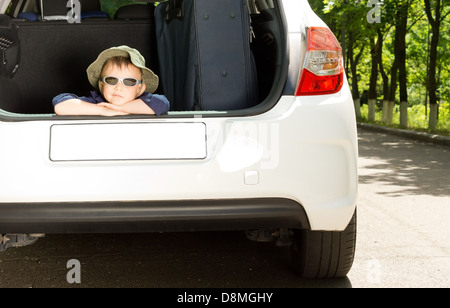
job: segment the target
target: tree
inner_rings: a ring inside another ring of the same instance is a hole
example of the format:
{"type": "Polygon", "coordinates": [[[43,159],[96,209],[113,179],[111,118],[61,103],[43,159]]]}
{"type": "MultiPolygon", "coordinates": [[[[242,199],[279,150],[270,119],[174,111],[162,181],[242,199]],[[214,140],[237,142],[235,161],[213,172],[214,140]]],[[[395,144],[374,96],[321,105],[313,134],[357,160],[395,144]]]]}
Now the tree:
{"type": "MultiPolygon", "coordinates": [[[[345,68],[351,88],[357,116],[359,109],[359,93],[367,92],[367,100],[369,107],[369,120],[375,120],[376,103],[377,99],[383,97],[383,105],[382,122],[393,124],[395,105],[400,103],[400,123],[404,128],[414,123],[408,116],[407,110],[414,105],[422,104],[430,98],[430,108],[426,108],[423,113],[429,121],[429,128],[433,130],[437,127],[449,127],[437,122],[440,113],[447,115],[448,111],[438,107],[438,102],[441,106],[450,106],[444,103],[450,101],[450,57],[446,56],[450,49],[450,0],[425,0],[421,1],[403,0],[366,0],[362,1],[336,0],[309,0],[312,7],[329,26],[337,36],[342,45],[345,56],[345,68]],[[376,22],[374,13],[376,4],[380,5],[380,17],[376,22]]],[[[416,124],[420,119],[415,119],[416,124]]]]}
{"type": "Polygon", "coordinates": [[[384,46],[383,41],[383,34],[380,28],[377,31],[378,39],[379,43],[380,41],[380,48],[381,58],[379,63],[379,70],[382,77],[383,83],[383,95],[382,116],[382,122],[387,122],[387,118],[389,102],[389,78],[384,67],[383,60],[382,58],[384,46]]]}
{"type": "Polygon", "coordinates": [[[337,36],[341,43],[343,53],[345,70],[350,82],[353,100],[354,101],[356,117],[361,119],[360,104],[360,94],[358,82],[359,80],[358,65],[367,45],[368,33],[368,23],[366,19],[367,9],[366,3],[361,1],[336,0],[332,0],[315,1],[311,0],[312,7],[318,8],[318,6],[322,6],[320,10],[322,12],[321,16],[337,36]]]}
{"type": "Polygon", "coordinates": [[[389,97],[389,101],[387,110],[387,114],[384,118],[387,124],[392,124],[393,116],[393,111],[395,104],[395,100],[397,88],[397,72],[400,85],[400,98],[401,106],[400,110],[401,114],[401,125],[407,127],[407,105],[408,107],[407,98],[406,75],[406,40],[405,40],[407,28],[409,1],[402,1],[396,4],[395,20],[394,61],[390,71],[391,76],[389,97]]]}
{"type": "MultiPolygon", "coordinates": [[[[383,44],[384,40],[383,33],[386,33],[391,26],[382,20],[386,20],[386,10],[381,9],[381,3],[376,3],[377,7],[372,8],[368,14],[368,22],[371,23],[368,33],[370,42],[371,50],[370,52],[371,56],[371,71],[369,83],[368,98],[368,121],[375,121],[375,115],[376,103],[378,95],[377,93],[378,77],[379,71],[382,76],[384,82],[383,93],[386,99],[388,96],[388,78],[383,68],[382,54],[383,50],[383,44]],[[375,16],[370,16],[370,14],[375,14],[375,16]]],[[[374,5],[369,2],[367,6],[374,5]]]]}
{"type": "Polygon", "coordinates": [[[395,43],[398,44],[399,70],[399,78],[400,100],[400,126],[405,128],[408,127],[408,104],[407,81],[406,58],[406,39],[408,19],[408,12],[410,4],[407,0],[400,8],[399,18],[400,18],[397,31],[399,32],[398,39],[399,41],[395,43]]]}
{"type": "Polygon", "coordinates": [[[435,131],[437,122],[438,114],[437,84],[436,77],[436,71],[438,54],[437,50],[439,41],[439,37],[441,22],[450,12],[443,13],[445,0],[424,0],[426,13],[428,19],[431,26],[431,33],[432,31],[429,58],[429,62],[427,78],[427,90],[429,94],[430,111],[428,128],[435,131]],[[432,4],[434,4],[434,17],[432,10],[432,4]]]}
{"type": "Polygon", "coordinates": [[[371,52],[371,72],[369,88],[368,93],[368,121],[375,121],[375,111],[377,96],[377,92],[378,68],[379,64],[381,61],[381,54],[380,41],[379,37],[375,43],[375,38],[370,38],[371,52]]]}
{"type": "Polygon", "coordinates": [[[350,62],[351,79],[351,83],[352,95],[354,102],[356,115],[359,120],[361,118],[360,103],[360,93],[358,85],[358,71],[357,67],[365,48],[365,44],[361,46],[359,52],[355,54],[354,52],[356,48],[355,39],[355,34],[352,30],[348,35],[348,53],[347,51],[348,59],[349,64],[350,62]]]}

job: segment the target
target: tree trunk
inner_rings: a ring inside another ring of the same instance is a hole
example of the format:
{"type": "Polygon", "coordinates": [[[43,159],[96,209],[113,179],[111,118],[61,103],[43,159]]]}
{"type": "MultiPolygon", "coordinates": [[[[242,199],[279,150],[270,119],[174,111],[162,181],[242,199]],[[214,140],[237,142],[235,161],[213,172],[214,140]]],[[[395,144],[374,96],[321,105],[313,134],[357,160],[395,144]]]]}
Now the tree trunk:
{"type": "MultiPolygon", "coordinates": [[[[406,25],[404,25],[408,20],[402,21],[407,18],[408,5],[409,5],[407,0],[402,3],[398,4],[396,13],[395,28],[394,53],[394,61],[391,70],[391,80],[389,98],[388,110],[386,120],[386,124],[392,124],[393,114],[393,110],[395,103],[395,99],[397,87],[397,74],[400,70],[399,78],[402,85],[401,91],[402,96],[404,96],[406,89],[406,77],[405,73],[406,69],[404,68],[405,62],[405,45],[406,25]],[[403,86],[403,80],[405,83],[403,86]]],[[[405,98],[401,97],[401,100],[405,98]]]]}
{"type": "Polygon", "coordinates": [[[389,108],[388,109],[389,105],[389,101],[388,99],[384,99],[383,101],[382,112],[382,119],[381,119],[383,123],[387,123],[388,112],[389,108]]]}
{"type": "Polygon", "coordinates": [[[407,128],[408,126],[408,102],[404,101],[401,101],[400,104],[400,126],[404,128],[407,128]]]}
{"type": "Polygon", "coordinates": [[[395,31],[399,31],[398,40],[398,46],[399,68],[399,78],[400,100],[400,126],[404,128],[408,128],[408,105],[407,82],[406,57],[406,35],[407,31],[408,13],[409,3],[407,0],[404,5],[400,9],[400,18],[398,27],[395,31]]]}
{"type": "Polygon", "coordinates": [[[350,64],[351,75],[352,95],[354,102],[356,117],[361,120],[360,99],[360,95],[358,85],[358,81],[357,66],[362,55],[364,50],[364,46],[362,46],[358,54],[354,57],[354,33],[349,31],[348,52],[348,56],[350,64]]]}
{"type": "Polygon", "coordinates": [[[377,119],[375,119],[376,109],[376,99],[368,99],[368,120],[373,122],[377,119]]]}
{"type": "Polygon", "coordinates": [[[355,111],[356,117],[357,119],[361,119],[360,101],[360,97],[358,87],[357,73],[355,61],[354,56],[354,45],[353,32],[349,32],[348,45],[348,58],[350,63],[351,79],[351,87],[352,95],[354,102],[355,111]]]}
{"type": "Polygon", "coordinates": [[[361,119],[362,115],[361,117],[361,109],[360,98],[356,98],[358,99],[354,99],[354,105],[356,117],[357,119],[361,119]]]}
{"type": "Polygon", "coordinates": [[[393,117],[395,102],[394,100],[389,100],[387,106],[386,122],[384,123],[391,125],[393,121],[393,117]]]}
{"type": "Polygon", "coordinates": [[[406,0],[404,2],[397,5],[397,10],[395,14],[395,28],[394,51],[394,61],[391,68],[391,83],[389,93],[389,101],[387,114],[386,119],[387,124],[392,124],[392,120],[394,115],[395,97],[397,90],[397,74],[401,66],[403,66],[402,59],[404,55],[402,49],[404,46],[403,42],[406,30],[403,32],[403,17],[405,10],[407,13],[407,8],[408,4],[406,0]]]}
{"type": "Polygon", "coordinates": [[[429,121],[428,126],[430,130],[435,130],[437,125],[438,115],[438,104],[430,104],[429,117],[429,121]]]}
{"type": "Polygon", "coordinates": [[[381,59],[382,55],[383,47],[382,41],[383,43],[383,34],[381,30],[382,29],[377,29],[378,38],[379,46],[380,59],[378,63],[379,67],[379,70],[383,80],[383,97],[382,112],[382,116],[381,121],[385,123],[387,122],[388,105],[389,97],[389,79],[387,74],[384,69],[383,63],[381,59]]]}
{"type": "Polygon", "coordinates": [[[391,77],[389,93],[387,108],[386,116],[385,119],[385,123],[389,125],[392,124],[393,116],[393,111],[395,104],[395,99],[397,87],[397,80],[398,62],[398,58],[396,55],[391,69],[391,77]]]}
{"type": "Polygon", "coordinates": [[[435,15],[433,19],[431,9],[430,0],[425,0],[425,5],[426,13],[429,21],[432,28],[432,37],[430,47],[430,53],[429,57],[430,59],[428,75],[427,87],[429,95],[430,110],[429,115],[429,123],[428,128],[435,131],[438,117],[437,113],[438,109],[437,102],[437,93],[436,95],[437,87],[436,77],[437,55],[437,50],[439,39],[440,25],[441,19],[440,10],[441,0],[435,1],[436,5],[435,10],[435,15]]]}
{"type": "Polygon", "coordinates": [[[379,45],[380,41],[379,38],[375,44],[375,39],[371,38],[370,41],[371,47],[372,63],[370,81],[368,93],[368,121],[375,121],[375,111],[377,96],[376,90],[377,86],[378,69],[378,65],[380,56],[380,50],[379,45]]]}

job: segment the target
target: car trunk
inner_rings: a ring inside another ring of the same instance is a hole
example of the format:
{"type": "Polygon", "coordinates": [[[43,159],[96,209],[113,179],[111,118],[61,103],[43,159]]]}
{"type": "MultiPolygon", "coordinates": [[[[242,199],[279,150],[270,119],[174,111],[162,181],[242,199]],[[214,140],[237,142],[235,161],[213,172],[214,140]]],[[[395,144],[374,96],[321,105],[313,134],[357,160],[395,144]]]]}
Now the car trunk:
{"type": "MultiPolygon", "coordinates": [[[[145,19],[139,18],[134,19],[129,16],[123,19],[84,19],[79,23],[70,23],[66,21],[37,21],[33,22],[20,19],[10,19],[3,15],[0,26],[0,35],[3,57],[3,62],[0,73],[0,108],[5,115],[25,117],[30,115],[53,116],[52,98],[61,93],[74,93],[81,96],[89,95],[91,88],[86,75],[86,69],[96,58],[100,52],[113,46],[127,45],[139,50],[145,58],[147,66],[157,74],[160,74],[154,16],[145,19]]],[[[279,98],[283,89],[287,69],[286,50],[286,38],[281,12],[276,0],[274,7],[258,10],[257,6],[250,5],[253,35],[251,49],[256,63],[257,77],[257,103],[244,110],[235,111],[231,108],[224,111],[230,114],[252,114],[269,109],[279,98]]],[[[172,108],[168,115],[177,115],[181,111],[193,111],[172,108]]],[[[213,115],[215,108],[207,108],[194,111],[207,111],[213,115]]],[[[164,89],[160,86],[155,93],[164,94],[164,89]]],[[[177,106],[176,102],[171,102],[171,106],[177,106]]],[[[218,114],[224,115],[223,111],[218,114]]],[[[228,102],[231,107],[232,102],[228,102]]]]}

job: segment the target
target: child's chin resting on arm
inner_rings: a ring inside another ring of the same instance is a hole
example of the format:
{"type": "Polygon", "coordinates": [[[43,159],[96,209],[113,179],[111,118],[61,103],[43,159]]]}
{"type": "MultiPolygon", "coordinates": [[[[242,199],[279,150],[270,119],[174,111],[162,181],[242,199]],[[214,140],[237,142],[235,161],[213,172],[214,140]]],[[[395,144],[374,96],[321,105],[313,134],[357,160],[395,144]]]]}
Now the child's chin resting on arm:
{"type": "Polygon", "coordinates": [[[80,96],[70,93],[66,93],[60,94],[53,99],[54,110],[57,115],[91,115],[112,116],[132,114],[140,114],[159,115],[167,113],[170,106],[168,100],[164,95],[152,94],[158,87],[158,77],[149,69],[145,67],[145,61],[141,54],[136,50],[125,46],[120,46],[108,49],[102,52],[94,63],[88,67],[87,72],[89,81],[95,90],[91,91],[89,96],[80,96]]]}

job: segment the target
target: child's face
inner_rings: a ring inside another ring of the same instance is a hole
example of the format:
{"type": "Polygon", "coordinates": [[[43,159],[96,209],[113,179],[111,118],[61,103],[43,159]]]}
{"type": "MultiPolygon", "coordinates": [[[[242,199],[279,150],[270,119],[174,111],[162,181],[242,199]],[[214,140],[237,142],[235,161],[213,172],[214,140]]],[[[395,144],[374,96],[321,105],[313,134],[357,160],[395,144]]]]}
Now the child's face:
{"type": "MultiPolygon", "coordinates": [[[[121,80],[115,85],[109,85],[102,81],[100,83],[100,89],[103,96],[107,102],[117,106],[121,106],[134,100],[142,94],[145,90],[145,84],[141,83],[131,87],[125,87],[121,80]]],[[[116,65],[111,64],[107,64],[104,68],[102,72],[101,77],[112,76],[116,77],[120,79],[127,78],[134,78],[138,80],[142,80],[142,74],[140,69],[133,65],[123,66],[120,67],[116,65]]]]}

